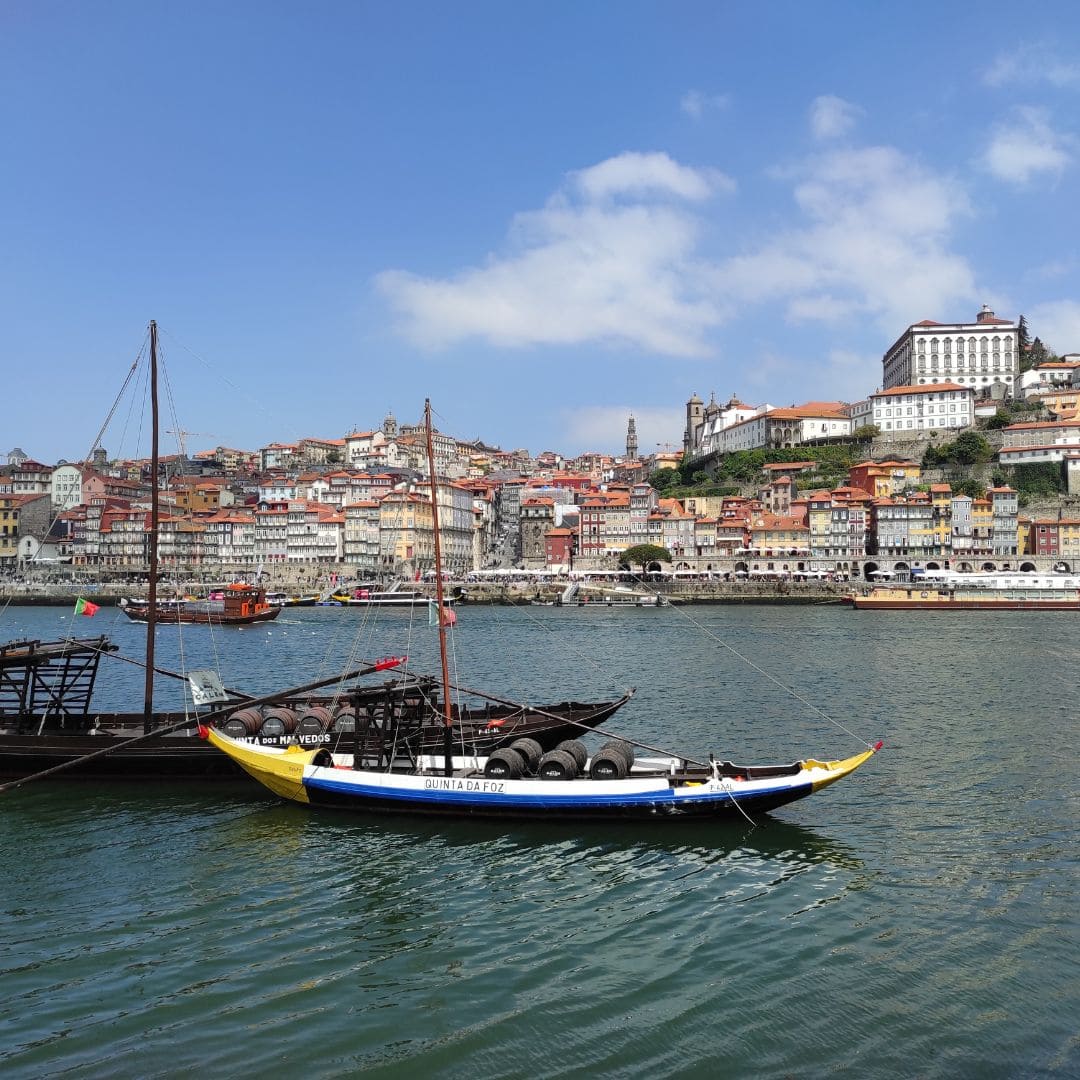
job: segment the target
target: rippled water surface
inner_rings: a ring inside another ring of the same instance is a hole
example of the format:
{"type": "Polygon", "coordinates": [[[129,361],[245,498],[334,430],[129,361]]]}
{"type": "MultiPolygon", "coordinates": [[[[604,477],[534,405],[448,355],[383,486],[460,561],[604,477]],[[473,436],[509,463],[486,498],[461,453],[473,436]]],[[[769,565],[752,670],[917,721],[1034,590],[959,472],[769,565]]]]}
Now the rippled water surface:
{"type": "MultiPolygon", "coordinates": [[[[585,827],[373,819],[283,805],[244,783],[217,786],[33,785],[0,799],[0,1071],[6,1077],[149,1077],[237,1075],[621,1076],[689,1075],[1074,1077],[1080,1073],[1080,987],[1077,939],[1077,635],[1069,613],[855,613],[845,607],[648,610],[463,609],[454,654],[458,682],[540,702],[640,689],[610,726],[660,746],[759,761],[846,755],[880,736],[887,749],[845,782],[755,823],[585,827]]],[[[267,629],[158,631],[158,664],[219,667],[227,684],[257,692],[330,674],[350,657],[406,652],[430,671],[435,633],[393,612],[369,621],[349,610],[292,609],[267,629]]],[[[74,624],[56,609],[8,609],[0,636],[60,636],[74,624]]],[[[141,673],[116,664],[99,679],[100,705],[140,705],[141,673]]],[[[146,632],[106,611],[74,629],[108,633],[134,653],[146,632]]]]}

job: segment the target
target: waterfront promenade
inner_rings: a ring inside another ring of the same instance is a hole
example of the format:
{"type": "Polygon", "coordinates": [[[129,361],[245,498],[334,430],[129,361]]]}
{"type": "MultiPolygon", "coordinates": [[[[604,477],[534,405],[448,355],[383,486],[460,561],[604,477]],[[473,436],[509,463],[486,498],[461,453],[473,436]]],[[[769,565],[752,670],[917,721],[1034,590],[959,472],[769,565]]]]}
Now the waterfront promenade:
{"type": "MultiPolygon", "coordinates": [[[[850,583],[813,580],[734,580],[730,581],[663,581],[618,587],[602,583],[582,582],[577,596],[568,606],[632,604],[638,597],[649,598],[658,596],[678,604],[814,604],[843,602],[852,588],[850,583]]],[[[65,606],[82,597],[104,606],[116,606],[122,597],[141,598],[146,596],[146,586],[112,582],[44,583],[0,581],[0,602],[20,605],[65,606]]],[[[446,588],[463,604],[528,604],[535,600],[546,603],[559,601],[566,586],[566,581],[538,584],[533,581],[508,581],[504,582],[450,582],[446,588]]],[[[267,585],[268,590],[329,593],[323,586],[285,585],[272,582],[267,585]]],[[[194,596],[205,594],[211,583],[182,583],[181,593],[194,596]]],[[[434,597],[434,585],[410,582],[409,588],[434,597]]],[[[175,588],[163,583],[158,592],[163,597],[173,596],[175,588]]]]}

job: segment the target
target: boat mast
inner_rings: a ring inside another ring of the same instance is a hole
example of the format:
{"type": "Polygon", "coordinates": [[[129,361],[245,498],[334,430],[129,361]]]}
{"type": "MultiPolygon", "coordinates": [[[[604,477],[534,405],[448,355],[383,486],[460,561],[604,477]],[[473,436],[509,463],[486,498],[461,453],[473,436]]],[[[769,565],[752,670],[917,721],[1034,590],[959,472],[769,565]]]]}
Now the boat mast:
{"type": "Polygon", "coordinates": [[[441,551],[435,462],[433,442],[430,399],[425,399],[424,421],[429,472],[434,538],[434,556],[436,580],[436,609],[442,677],[442,690],[444,713],[444,775],[452,776],[452,733],[451,690],[448,668],[441,551]]]}
{"type": "Polygon", "coordinates": [[[150,325],[151,454],[151,502],[149,548],[149,577],[143,718],[144,732],[150,732],[152,724],[155,632],[156,621],[158,557],[159,497],[158,483],[159,443],[157,329],[155,320],[151,320],[150,325]]]}

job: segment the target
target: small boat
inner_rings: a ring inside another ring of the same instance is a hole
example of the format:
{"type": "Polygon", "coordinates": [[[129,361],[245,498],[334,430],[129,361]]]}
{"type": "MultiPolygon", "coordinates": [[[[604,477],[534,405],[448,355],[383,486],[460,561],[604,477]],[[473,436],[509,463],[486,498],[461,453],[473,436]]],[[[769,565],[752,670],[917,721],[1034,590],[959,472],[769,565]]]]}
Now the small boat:
{"type": "Polygon", "coordinates": [[[322,594],[291,594],[279,591],[266,593],[266,602],[272,606],[281,607],[308,606],[314,606],[320,603],[322,594]]]}
{"type": "Polygon", "coordinates": [[[929,611],[1052,610],[1080,611],[1080,579],[1077,575],[977,572],[969,573],[943,571],[900,582],[872,586],[864,591],[851,593],[850,600],[855,610],[925,610],[929,611]]]}
{"type": "MultiPolygon", "coordinates": [[[[442,752],[425,752],[416,735],[416,721],[404,710],[386,709],[375,715],[356,702],[352,747],[311,749],[249,745],[219,729],[202,727],[199,734],[270,791],[287,800],[312,806],[398,814],[545,820],[740,818],[771,810],[824,789],[854,771],[880,749],[880,743],[846,759],[825,761],[807,759],[784,765],[743,765],[676,754],[639,759],[629,740],[610,741],[591,754],[581,739],[567,739],[546,752],[532,739],[522,737],[483,755],[460,752],[450,694],[446,621],[438,620],[444,715],[442,752]]],[[[425,403],[424,421],[431,486],[437,604],[443,601],[437,486],[430,402],[425,403]]]]}
{"type": "MultiPolygon", "coordinates": [[[[330,599],[343,606],[411,608],[431,604],[432,596],[419,590],[406,589],[402,582],[395,582],[387,589],[381,590],[372,585],[362,585],[332,593],[330,599]]],[[[453,603],[453,597],[444,597],[443,602],[445,606],[453,603]]]]}
{"type": "MultiPolygon", "coordinates": [[[[271,603],[262,587],[243,584],[231,584],[219,593],[212,593],[204,599],[184,599],[156,601],[153,608],[155,624],[184,624],[245,625],[273,620],[280,614],[281,606],[271,603]]],[[[149,601],[122,599],[120,605],[121,609],[133,622],[150,623],[151,607],[149,601]]]]}

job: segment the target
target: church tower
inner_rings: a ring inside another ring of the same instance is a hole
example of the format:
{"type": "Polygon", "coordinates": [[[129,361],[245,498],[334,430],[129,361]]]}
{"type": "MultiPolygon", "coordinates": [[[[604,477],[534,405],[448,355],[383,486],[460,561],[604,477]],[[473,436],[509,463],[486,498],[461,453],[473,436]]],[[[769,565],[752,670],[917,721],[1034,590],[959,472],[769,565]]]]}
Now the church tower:
{"type": "Polygon", "coordinates": [[[635,419],[631,414],[628,421],[626,440],[626,460],[638,460],[638,443],[635,419]]]}
{"type": "Polygon", "coordinates": [[[697,445],[700,438],[699,430],[703,422],[703,401],[695,392],[688,401],[686,407],[686,416],[687,420],[683,444],[684,456],[688,458],[693,457],[693,452],[697,445]]]}
{"type": "Polygon", "coordinates": [[[382,427],[383,434],[388,439],[396,439],[398,432],[398,427],[396,419],[391,411],[384,419],[382,427]]]}

